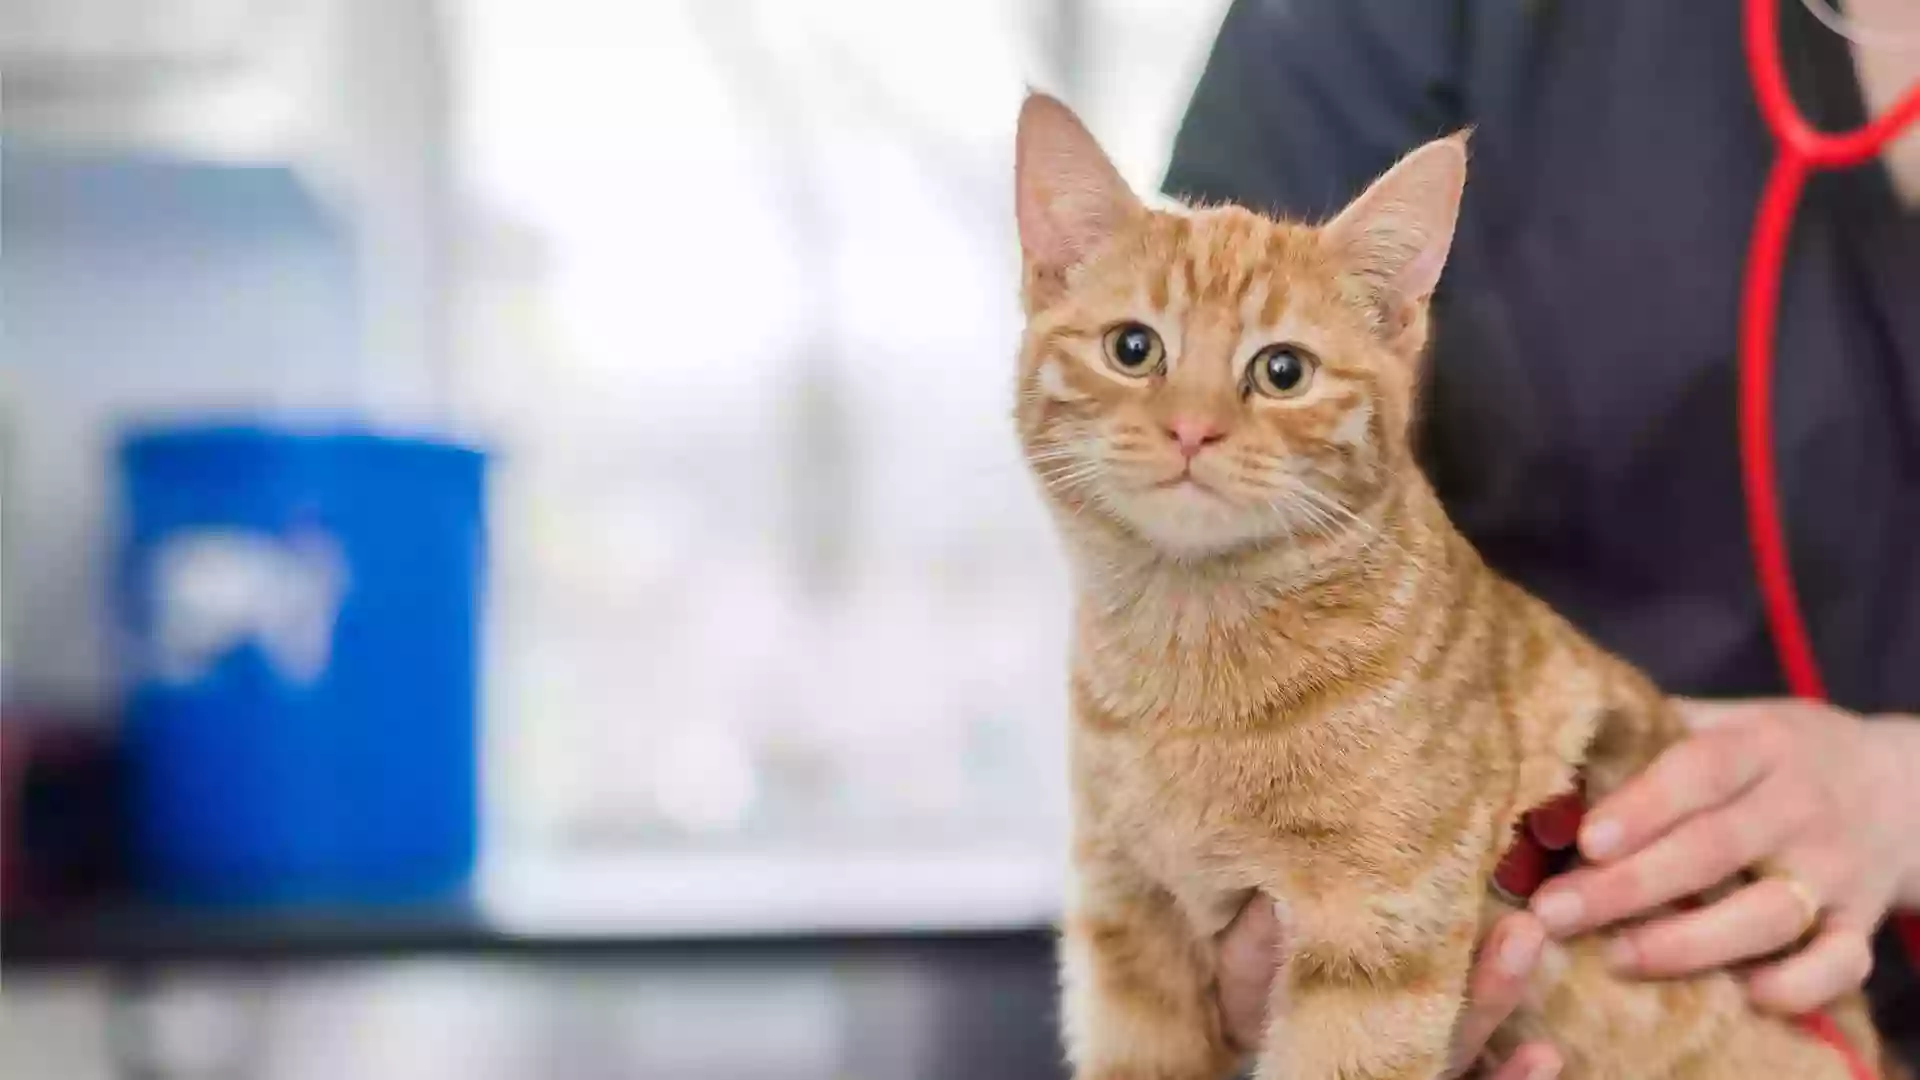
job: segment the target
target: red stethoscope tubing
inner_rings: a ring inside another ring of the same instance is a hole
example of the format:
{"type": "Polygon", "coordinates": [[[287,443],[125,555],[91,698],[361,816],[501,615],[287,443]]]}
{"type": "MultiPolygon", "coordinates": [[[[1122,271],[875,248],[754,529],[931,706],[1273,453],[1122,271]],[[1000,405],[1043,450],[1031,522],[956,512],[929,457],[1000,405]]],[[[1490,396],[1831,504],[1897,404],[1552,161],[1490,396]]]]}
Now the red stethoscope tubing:
{"type": "MultiPolygon", "coordinates": [[[[1786,81],[1779,37],[1779,0],[1745,0],[1744,45],[1759,111],[1775,140],[1777,155],[1766,180],[1756,215],[1742,289],[1738,352],[1739,439],[1748,528],[1763,607],[1787,687],[1797,697],[1820,700],[1827,694],[1795,589],[1783,526],[1774,453],[1772,382],[1782,274],[1793,220],[1806,179],[1815,171],[1854,167],[1868,162],[1920,118],[1920,84],[1910,89],[1891,109],[1854,131],[1828,134],[1813,127],[1796,106],[1786,81]]],[[[1894,922],[1909,955],[1920,968],[1920,917],[1898,916],[1894,922]]]]}
{"type": "Polygon", "coordinates": [[[1745,51],[1759,109],[1777,144],[1777,156],[1767,178],[1755,220],[1742,291],[1739,336],[1739,433],[1749,535],[1765,614],[1789,692],[1802,698],[1825,699],[1825,689],[1793,582],[1780,510],[1772,424],[1772,379],[1782,273],[1794,215],[1807,177],[1814,171],[1857,166],[1873,159],[1896,137],[1920,119],[1920,85],[1916,85],[1895,106],[1857,130],[1836,135],[1816,130],[1797,109],[1787,85],[1779,42],[1778,0],[1746,0],[1745,51]]]}
{"type": "Polygon", "coordinates": [[[1895,106],[1859,129],[1835,135],[1814,129],[1794,103],[1780,58],[1780,11],[1777,0],[1746,0],[1747,69],[1753,78],[1753,92],[1778,150],[1753,220],[1753,239],[1740,298],[1740,462],[1747,503],[1747,535],[1753,544],[1753,565],[1761,583],[1761,599],[1788,688],[1795,698],[1826,699],[1826,689],[1793,585],[1786,533],[1780,519],[1780,483],[1774,472],[1774,336],[1780,320],[1780,282],[1801,191],[1812,171],[1852,167],[1874,159],[1893,140],[1920,118],[1920,86],[1914,86],[1895,106]]]}

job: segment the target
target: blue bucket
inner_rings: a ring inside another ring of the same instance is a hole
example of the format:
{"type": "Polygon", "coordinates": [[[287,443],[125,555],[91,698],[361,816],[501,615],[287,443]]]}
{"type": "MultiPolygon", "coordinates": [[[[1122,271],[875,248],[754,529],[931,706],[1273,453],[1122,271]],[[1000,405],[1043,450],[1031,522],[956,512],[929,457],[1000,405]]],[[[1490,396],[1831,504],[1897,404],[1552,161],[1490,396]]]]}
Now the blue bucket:
{"type": "Polygon", "coordinates": [[[470,878],[477,843],[476,655],[484,562],[484,457],[469,448],[355,432],[307,433],[231,426],[166,429],[132,435],[121,446],[126,525],[119,583],[135,867],[146,890],[163,899],[208,903],[320,903],[421,900],[457,892],[470,878]]]}

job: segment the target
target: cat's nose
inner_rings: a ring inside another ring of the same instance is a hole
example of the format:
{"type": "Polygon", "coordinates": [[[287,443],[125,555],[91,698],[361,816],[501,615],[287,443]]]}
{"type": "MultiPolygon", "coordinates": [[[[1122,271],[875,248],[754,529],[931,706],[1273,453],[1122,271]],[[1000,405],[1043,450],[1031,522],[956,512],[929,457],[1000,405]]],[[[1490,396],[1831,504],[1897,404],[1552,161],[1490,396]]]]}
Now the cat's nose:
{"type": "Polygon", "coordinates": [[[1225,429],[1209,418],[1178,418],[1167,424],[1167,434],[1179,447],[1185,457],[1191,460],[1205,447],[1218,442],[1225,437],[1225,429]]]}

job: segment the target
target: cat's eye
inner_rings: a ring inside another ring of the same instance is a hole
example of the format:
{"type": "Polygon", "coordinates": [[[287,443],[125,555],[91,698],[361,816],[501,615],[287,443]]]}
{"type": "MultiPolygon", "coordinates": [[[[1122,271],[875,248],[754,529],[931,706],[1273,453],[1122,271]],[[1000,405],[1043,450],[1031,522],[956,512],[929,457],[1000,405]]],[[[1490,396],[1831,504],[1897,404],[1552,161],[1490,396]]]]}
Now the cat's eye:
{"type": "Polygon", "coordinates": [[[1118,370],[1127,375],[1147,375],[1160,369],[1165,359],[1164,346],[1159,336],[1150,328],[1137,322],[1124,322],[1108,330],[1104,338],[1104,349],[1109,362],[1118,370]]]}
{"type": "Polygon", "coordinates": [[[1308,353],[1294,345],[1280,344],[1266,347],[1256,354],[1249,368],[1248,379],[1253,389],[1268,397],[1285,398],[1297,396],[1308,388],[1318,362],[1308,353]]]}

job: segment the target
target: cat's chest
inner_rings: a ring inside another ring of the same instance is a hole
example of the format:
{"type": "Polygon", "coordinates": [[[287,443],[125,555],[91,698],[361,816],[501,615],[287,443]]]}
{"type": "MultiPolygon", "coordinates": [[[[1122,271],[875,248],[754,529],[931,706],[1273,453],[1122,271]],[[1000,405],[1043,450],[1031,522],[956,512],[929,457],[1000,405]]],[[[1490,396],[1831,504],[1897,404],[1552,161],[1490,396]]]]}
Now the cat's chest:
{"type": "Polygon", "coordinates": [[[1075,762],[1081,809],[1090,828],[1120,843],[1144,871],[1179,894],[1208,895],[1273,885],[1277,865],[1299,873],[1332,873],[1375,846],[1391,845],[1394,832],[1425,812],[1415,784],[1383,785],[1383,765],[1396,755],[1374,744],[1367,756],[1342,743],[1331,720],[1314,723],[1233,733],[1214,732],[1136,737],[1123,733],[1082,732],[1076,740],[1075,762]]]}

